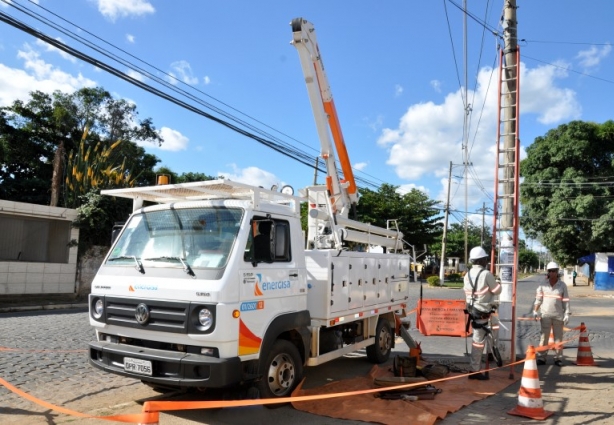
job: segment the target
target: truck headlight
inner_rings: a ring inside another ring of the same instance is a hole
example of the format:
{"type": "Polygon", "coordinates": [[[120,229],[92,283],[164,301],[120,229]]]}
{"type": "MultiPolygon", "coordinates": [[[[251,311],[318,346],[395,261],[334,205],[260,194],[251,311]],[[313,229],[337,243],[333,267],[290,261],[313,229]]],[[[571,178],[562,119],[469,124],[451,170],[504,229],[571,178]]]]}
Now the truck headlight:
{"type": "Polygon", "coordinates": [[[92,315],[94,319],[99,320],[102,316],[104,312],[104,303],[102,299],[98,299],[95,303],[92,310],[92,315]]]}
{"type": "Polygon", "coordinates": [[[201,326],[203,331],[207,330],[212,326],[213,322],[213,316],[212,312],[208,309],[207,308],[203,308],[199,311],[198,316],[198,320],[201,326]]]}

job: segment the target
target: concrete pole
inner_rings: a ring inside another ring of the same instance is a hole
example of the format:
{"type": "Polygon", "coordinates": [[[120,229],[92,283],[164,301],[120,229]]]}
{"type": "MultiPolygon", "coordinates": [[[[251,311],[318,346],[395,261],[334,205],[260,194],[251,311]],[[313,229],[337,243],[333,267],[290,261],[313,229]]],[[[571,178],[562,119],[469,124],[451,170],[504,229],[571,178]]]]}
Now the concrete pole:
{"type": "Polygon", "coordinates": [[[462,144],[464,157],[463,161],[464,165],[465,197],[465,211],[464,234],[464,260],[465,266],[468,270],[468,192],[468,170],[469,164],[468,141],[468,116],[470,112],[470,105],[468,99],[468,69],[467,26],[467,0],[463,0],[463,39],[464,61],[464,93],[465,109],[463,129],[463,140],[462,144]]]}
{"type": "Polygon", "coordinates": [[[483,206],[481,210],[482,214],[482,219],[481,238],[481,246],[484,247],[484,242],[485,224],[485,215],[486,209],[485,202],[483,202],[483,206]]]}
{"type": "MultiPolygon", "coordinates": [[[[516,140],[518,136],[516,123],[518,119],[516,105],[518,85],[517,64],[517,29],[516,0],[504,0],[504,17],[503,21],[504,55],[502,91],[502,100],[503,130],[502,135],[504,152],[502,193],[503,197],[500,224],[501,228],[506,230],[499,233],[500,256],[502,264],[510,264],[509,256],[504,260],[502,246],[504,241],[508,238],[515,244],[512,248],[515,253],[518,241],[513,240],[513,230],[508,230],[513,228],[515,207],[514,202],[515,160],[516,140]]],[[[514,330],[515,286],[513,269],[518,267],[514,264],[510,274],[501,272],[502,290],[500,298],[499,318],[502,326],[500,330],[499,339],[500,350],[504,359],[513,361],[515,357],[514,330]]]]}
{"type": "Polygon", "coordinates": [[[447,201],[445,205],[444,226],[443,230],[442,243],[442,250],[440,264],[440,272],[439,274],[440,284],[443,284],[444,280],[445,256],[446,252],[447,232],[448,220],[450,205],[451,178],[452,170],[452,161],[450,161],[448,182],[447,197],[447,201]]]}

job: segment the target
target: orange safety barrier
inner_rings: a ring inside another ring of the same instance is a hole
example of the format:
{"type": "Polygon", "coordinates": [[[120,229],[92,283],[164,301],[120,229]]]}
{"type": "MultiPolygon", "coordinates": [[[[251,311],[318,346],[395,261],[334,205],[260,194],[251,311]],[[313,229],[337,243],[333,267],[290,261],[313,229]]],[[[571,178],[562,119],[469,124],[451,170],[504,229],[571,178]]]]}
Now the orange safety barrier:
{"type": "Polygon", "coordinates": [[[466,331],[467,316],[464,312],[466,307],[466,302],[463,300],[420,300],[419,315],[417,319],[418,330],[425,336],[435,335],[438,336],[455,336],[464,337],[470,335],[471,332],[466,331]]]}
{"type": "Polygon", "coordinates": [[[592,352],[588,338],[588,331],[583,321],[580,327],[580,334],[578,347],[577,358],[575,364],[579,366],[599,366],[595,362],[593,357],[592,352]]]}
{"type": "Polygon", "coordinates": [[[544,410],[537,368],[535,350],[533,346],[529,346],[526,353],[525,364],[521,381],[521,385],[518,397],[518,405],[507,413],[511,415],[527,417],[533,419],[544,420],[553,414],[554,412],[544,410]]]}

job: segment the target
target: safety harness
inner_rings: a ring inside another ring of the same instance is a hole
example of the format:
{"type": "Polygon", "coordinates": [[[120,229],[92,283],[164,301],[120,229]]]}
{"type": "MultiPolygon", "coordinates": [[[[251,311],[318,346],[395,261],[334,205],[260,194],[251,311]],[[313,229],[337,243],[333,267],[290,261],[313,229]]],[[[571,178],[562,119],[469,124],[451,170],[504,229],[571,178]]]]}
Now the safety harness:
{"type": "Polygon", "coordinates": [[[481,320],[490,318],[490,313],[485,313],[478,310],[474,308],[475,294],[477,287],[477,283],[481,274],[486,269],[481,269],[478,273],[476,277],[475,282],[471,279],[470,270],[466,273],[472,288],[471,301],[468,305],[465,311],[467,314],[467,320],[465,332],[468,333],[470,325],[475,329],[478,329],[484,327],[484,324],[476,323],[476,320],[481,320]]]}

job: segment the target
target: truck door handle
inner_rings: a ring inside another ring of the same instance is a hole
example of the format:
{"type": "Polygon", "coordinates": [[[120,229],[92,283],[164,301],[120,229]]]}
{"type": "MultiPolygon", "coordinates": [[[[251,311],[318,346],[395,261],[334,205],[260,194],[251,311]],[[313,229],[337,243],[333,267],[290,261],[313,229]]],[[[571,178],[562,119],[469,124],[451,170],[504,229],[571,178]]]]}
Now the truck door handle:
{"type": "Polygon", "coordinates": [[[289,274],[290,277],[298,277],[298,273],[294,273],[296,274],[289,274]]]}

